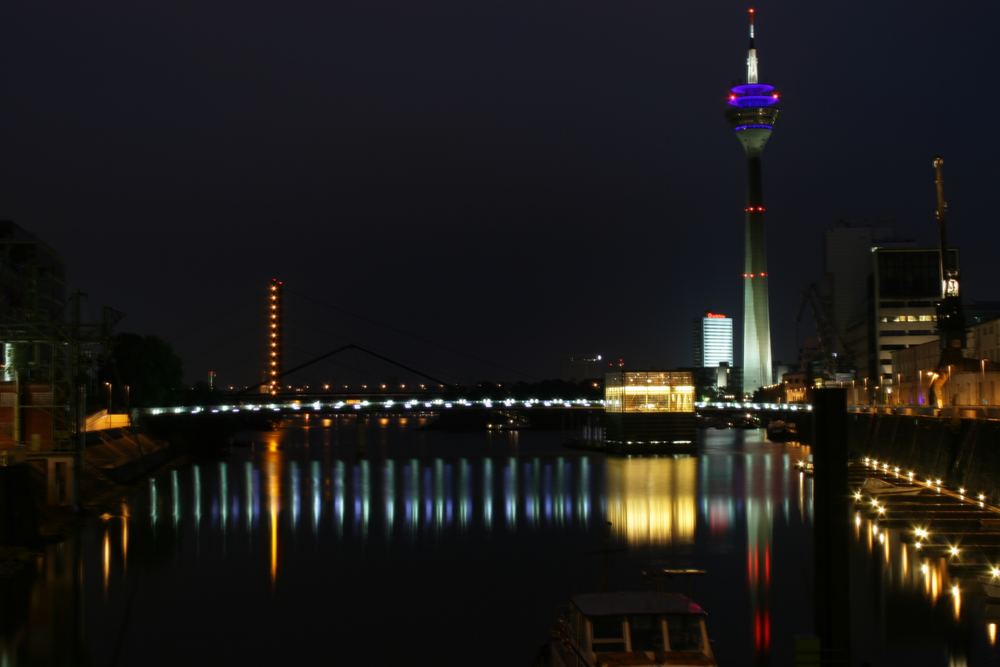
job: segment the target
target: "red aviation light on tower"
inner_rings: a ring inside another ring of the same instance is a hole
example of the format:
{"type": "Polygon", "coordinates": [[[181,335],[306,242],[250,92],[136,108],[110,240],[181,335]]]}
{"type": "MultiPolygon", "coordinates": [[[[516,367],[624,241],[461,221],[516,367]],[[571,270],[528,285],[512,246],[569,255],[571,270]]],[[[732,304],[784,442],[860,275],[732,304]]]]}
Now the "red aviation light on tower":
{"type": "Polygon", "coordinates": [[[280,380],[282,372],[282,281],[272,277],[268,290],[267,311],[267,353],[265,369],[266,391],[273,396],[277,395],[280,388],[280,380]]]}

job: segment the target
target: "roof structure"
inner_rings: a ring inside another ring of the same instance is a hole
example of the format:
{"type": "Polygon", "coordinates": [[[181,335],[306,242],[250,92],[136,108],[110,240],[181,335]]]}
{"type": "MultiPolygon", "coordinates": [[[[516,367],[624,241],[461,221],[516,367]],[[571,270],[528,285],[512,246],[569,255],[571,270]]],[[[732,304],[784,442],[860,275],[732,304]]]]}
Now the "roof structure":
{"type": "Polygon", "coordinates": [[[638,592],[616,592],[579,594],[571,598],[572,603],[586,616],[612,616],[632,614],[682,614],[703,615],[707,614],[699,605],[682,594],[647,591],[638,592]]]}

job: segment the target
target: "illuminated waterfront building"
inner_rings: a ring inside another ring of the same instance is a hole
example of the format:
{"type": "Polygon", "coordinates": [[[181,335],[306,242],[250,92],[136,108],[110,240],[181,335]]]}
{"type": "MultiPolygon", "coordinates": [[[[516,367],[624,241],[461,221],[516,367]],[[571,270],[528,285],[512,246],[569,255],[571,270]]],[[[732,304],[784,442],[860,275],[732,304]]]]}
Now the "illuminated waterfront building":
{"type": "Polygon", "coordinates": [[[615,371],[605,375],[605,408],[608,442],[624,449],[639,447],[669,450],[672,445],[692,445],[695,433],[694,390],[693,377],[691,371],[615,371]]]}
{"type": "Polygon", "coordinates": [[[778,115],[779,95],[772,85],[759,82],[757,53],[754,40],[754,9],[750,9],[750,38],[747,61],[746,83],[733,87],[728,98],[729,107],[726,116],[743,148],[747,159],[748,185],[745,213],[745,259],[742,277],[744,285],[743,370],[743,393],[751,393],[758,388],[772,384],[770,328],[769,323],[768,278],[764,229],[765,208],[762,189],[762,151],[770,136],[778,115]]]}

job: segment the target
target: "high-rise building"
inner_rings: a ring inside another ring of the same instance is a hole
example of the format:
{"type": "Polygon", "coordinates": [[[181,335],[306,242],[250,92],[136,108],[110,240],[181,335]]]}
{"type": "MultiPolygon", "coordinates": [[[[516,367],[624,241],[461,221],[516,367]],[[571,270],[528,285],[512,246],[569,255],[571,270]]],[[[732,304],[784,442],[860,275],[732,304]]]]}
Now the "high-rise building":
{"type": "MultiPolygon", "coordinates": [[[[825,293],[829,310],[828,314],[834,335],[831,349],[841,355],[845,355],[844,343],[850,324],[867,317],[868,300],[866,295],[872,271],[872,248],[898,242],[893,239],[893,230],[887,226],[879,226],[842,221],[826,232],[824,237],[825,293]]],[[[863,360],[851,360],[860,364],[863,360]]]]}
{"type": "Polygon", "coordinates": [[[778,115],[779,95],[773,86],[759,82],[757,53],[754,40],[754,9],[749,9],[750,38],[747,61],[746,83],[732,87],[728,100],[729,108],[726,115],[747,157],[748,185],[745,213],[745,258],[743,276],[744,287],[743,340],[743,389],[746,394],[772,383],[769,317],[768,282],[764,228],[764,205],[762,187],[762,152],[770,136],[778,115]]]}
{"type": "MultiPolygon", "coordinates": [[[[866,379],[869,387],[885,387],[893,383],[894,375],[892,352],[938,339],[936,303],[941,293],[939,249],[933,248],[879,248],[872,250],[871,286],[868,319],[867,369],[859,364],[859,374],[866,379]]],[[[958,267],[958,252],[953,247],[950,251],[950,266],[958,267]]]]}
{"type": "Polygon", "coordinates": [[[709,367],[716,368],[721,364],[727,364],[729,368],[733,366],[733,320],[724,314],[711,312],[706,312],[703,317],[695,319],[694,324],[694,366],[705,368],[709,367]]]}

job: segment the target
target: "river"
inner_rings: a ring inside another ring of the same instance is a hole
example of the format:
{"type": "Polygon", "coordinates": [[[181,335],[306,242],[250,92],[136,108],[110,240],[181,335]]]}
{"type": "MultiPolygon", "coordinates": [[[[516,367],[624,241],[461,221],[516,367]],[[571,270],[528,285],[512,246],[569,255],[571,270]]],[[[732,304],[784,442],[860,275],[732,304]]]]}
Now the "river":
{"type": "MultiPolygon", "coordinates": [[[[565,449],[559,432],[455,433],[427,430],[416,416],[295,421],[274,432],[246,434],[246,442],[221,458],[168,469],[139,485],[104,517],[89,517],[77,536],[47,549],[23,595],[9,595],[0,629],[0,667],[42,664],[154,665],[341,663],[349,659],[367,664],[530,665],[548,637],[554,618],[574,592],[658,586],[687,593],[709,612],[709,632],[720,665],[793,665],[797,638],[813,633],[812,480],[795,466],[809,448],[765,442],[760,431],[708,430],[702,434],[697,456],[619,458],[565,449]],[[650,581],[642,573],[656,567],[701,568],[707,574],[650,581]]],[[[862,525],[852,537],[852,615],[857,663],[931,665],[995,664],[998,656],[984,601],[970,593],[957,604],[940,572],[922,572],[891,534],[879,544],[862,525]]]]}

